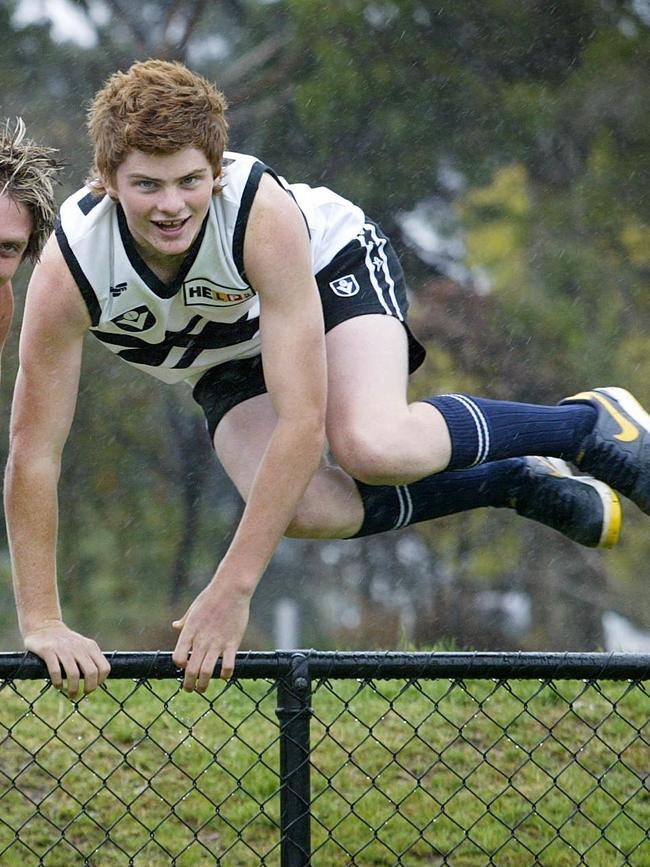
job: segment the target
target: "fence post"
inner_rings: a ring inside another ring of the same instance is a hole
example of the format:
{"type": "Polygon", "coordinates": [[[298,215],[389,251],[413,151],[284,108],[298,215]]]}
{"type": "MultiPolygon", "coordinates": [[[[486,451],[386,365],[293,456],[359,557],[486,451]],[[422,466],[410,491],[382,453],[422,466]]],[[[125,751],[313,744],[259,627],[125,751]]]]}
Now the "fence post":
{"type": "Polygon", "coordinates": [[[311,689],[308,655],[301,652],[291,653],[289,673],[278,680],[277,703],[276,712],[280,725],[281,867],[309,867],[311,860],[310,806],[310,743],[311,689]]]}

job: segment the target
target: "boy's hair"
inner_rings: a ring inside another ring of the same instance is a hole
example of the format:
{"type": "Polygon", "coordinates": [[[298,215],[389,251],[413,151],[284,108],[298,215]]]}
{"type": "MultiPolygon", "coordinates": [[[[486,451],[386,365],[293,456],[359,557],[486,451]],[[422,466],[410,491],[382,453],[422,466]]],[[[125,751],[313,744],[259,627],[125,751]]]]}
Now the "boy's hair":
{"type": "Polygon", "coordinates": [[[96,193],[105,193],[105,182],[113,180],[116,171],[131,150],[138,150],[150,154],[168,154],[186,147],[193,147],[203,152],[213,168],[215,178],[220,177],[222,156],[227,143],[226,99],[216,86],[180,63],[151,59],[135,63],[125,72],[115,72],[93,98],[88,114],[88,128],[94,148],[94,163],[89,184],[96,193]]]}
{"type": "Polygon", "coordinates": [[[26,128],[22,118],[17,118],[13,124],[7,119],[0,128],[0,195],[5,195],[28,210],[32,218],[32,232],[24,255],[33,261],[37,260],[47,239],[53,230],[56,216],[56,207],[54,195],[54,182],[60,167],[55,157],[56,150],[36,144],[25,136],[26,128]]]}

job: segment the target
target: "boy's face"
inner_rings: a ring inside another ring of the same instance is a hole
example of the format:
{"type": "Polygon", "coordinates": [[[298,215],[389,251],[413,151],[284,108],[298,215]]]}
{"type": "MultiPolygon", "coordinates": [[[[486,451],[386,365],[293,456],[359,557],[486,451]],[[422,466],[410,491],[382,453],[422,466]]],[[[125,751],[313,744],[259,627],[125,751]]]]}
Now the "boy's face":
{"type": "Polygon", "coordinates": [[[173,263],[175,259],[183,257],[196,237],[210,206],[214,183],[212,167],[203,152],[195,148],[187,147],[170,154],[149,154],[135,150],[130,152],[116,171],[114,179],[105,185],[110,196],[119,200],[124,211],[130,231],[143,258],[159,264],[173,263]]]}
{"type": "Polygon", "coordinates": [[[20,203],[16,202],[9,196],[5,194],[0,196],[0,287],[10,281],[22,260],[29,242],[33,226],[32,218],[28,209],[20,203]]]}

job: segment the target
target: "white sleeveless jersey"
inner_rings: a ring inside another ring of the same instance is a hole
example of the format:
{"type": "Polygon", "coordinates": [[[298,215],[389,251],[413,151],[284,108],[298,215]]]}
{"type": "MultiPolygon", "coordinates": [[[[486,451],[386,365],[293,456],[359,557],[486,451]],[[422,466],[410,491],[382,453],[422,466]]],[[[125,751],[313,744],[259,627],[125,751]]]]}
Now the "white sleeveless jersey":
{"type": "Polygon", "coordinates": [[[227,151],[223,158],[222,191],[213,197],[211,207],[202,228],[189,251],[182,268],[172,284],[165,284],[150,270],[137,251],[121,207],[107,196],[97,197],[86,186],[68,198],[61,207],[56,235],[63,255],[85,301],[92,322],[91,333],[125,361],[169,383],[185,380],[192,386],[209,368],[233,359],[250,357],[260,353],[259,300],[244,274],[243,247],[249,213],[262,175],[267,171],[292,195],[301,209],[310,233],[314,275],[332,261],[333,256],[361,232],[365,219],[361,209],[327,189],[289,184],[254,157],[227,151]]]}

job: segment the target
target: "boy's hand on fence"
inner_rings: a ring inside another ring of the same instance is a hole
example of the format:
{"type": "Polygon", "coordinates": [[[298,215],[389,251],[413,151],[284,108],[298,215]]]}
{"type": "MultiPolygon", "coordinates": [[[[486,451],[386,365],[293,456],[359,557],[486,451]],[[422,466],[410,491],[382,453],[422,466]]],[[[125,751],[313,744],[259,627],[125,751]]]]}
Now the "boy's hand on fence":
{"type": "Polygon", "coordinates": [[[226,679],[234,672],[235,657],[248,622],[251,597],[247,594],[223,589],[213,582],[198,595],[182,618],[172,623],[173,628],[181,631],[172,658],[175,664],[185,670],[183,688],[188,691],[204,692],[212,676],[218,659],[222,659],[220,677],[226,679]]]}
{"type": "Polygon", "coordinates": [[[110,671],[110,665],[96,642],[70,629],[61,621],[52,621],[25,634],[23,638],[25,648],[40,657],[46,663],[53,686],[62,691],[71,699],[75,699],[78,695],[81,677],[84,682],[84,693],[88,694],[104,682],[110,671]],[[63,687],[67,680],[67,688],[63,687]]]}

